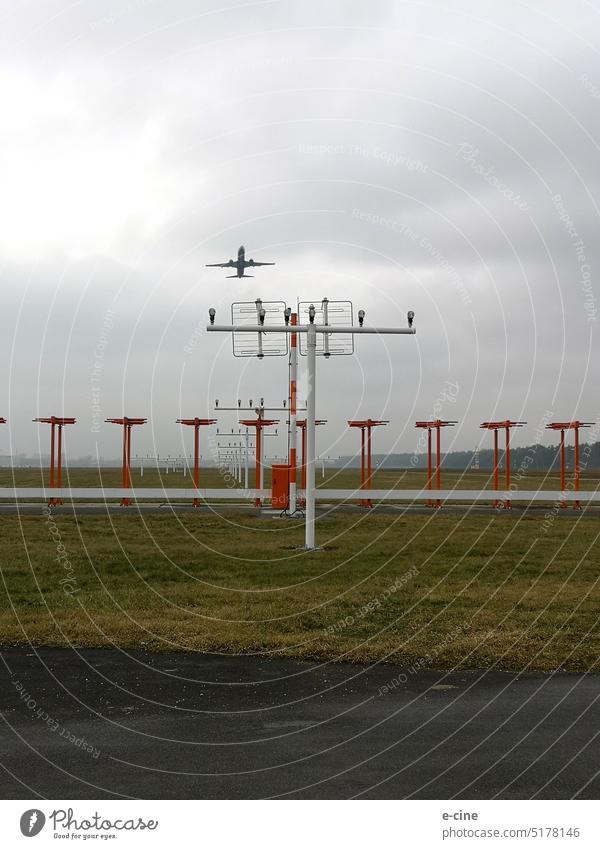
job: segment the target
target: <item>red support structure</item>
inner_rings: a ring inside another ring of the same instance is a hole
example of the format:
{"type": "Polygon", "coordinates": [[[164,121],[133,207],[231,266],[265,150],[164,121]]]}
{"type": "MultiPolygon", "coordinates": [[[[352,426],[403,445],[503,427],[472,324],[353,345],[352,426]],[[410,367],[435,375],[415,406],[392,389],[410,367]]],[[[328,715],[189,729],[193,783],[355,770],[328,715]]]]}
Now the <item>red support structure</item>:
{"type": "MultiPolygon", "coordinates": [[[[361,446],[361,465],[360,486],[362,492],[365,488],[365,479],[366,475],[365,464],[365,428],[360,428],[361,446]]],[[[361,506],[371,506],[368,501],[363,499],[361,502],[361,506]]]]}
{"type": "MultiPolygon", "coordinates": [[[[427,489],[431,492],[433,483],[432,456],[432,445],[431,434],[434,429],[436,432],[436,465],[435,469],[436,489],[440,491],[441,487],[441,428],[456,425],[457,421],[441,420],[440,419],[425,421],[417,421],[414,426],[417,428],[427,429],[428,435],[427,441],[428,449],[427,482],[427,489]]],[[[442,505],[441,500],[437,499],[434,505],[439,509],[442,505]]],[[[427,500],[427,506],[434,506],[432,500],[427,500]]]]}
{"type": "MultiPolygon", "coordinates": [[[[427,487],[428,491],[431,491],[433,487],[432,472],[432,449],[431,428],[427,428],[427,433],[428,456],[427,467],[427,487]]],[[[426,503],[428,507],[432,507],[433,503],[430,499],[426,503]]]]}
{"type": "MultiPolygon", "coordinates": [[[[493,474],[494,490],[498,492],[499,486],[499,467],[498,444],[498,432],[501,428],[505,430],[505,451],[504,456],[505,490],[507,494],[510,490],[510,432],[511,428],[524,426],[527,423],[522,421],[502,420],[504,421],[491,421],[482,423],[480,427],[484,429],[492,430],[494,435],[493,468],[493,474]]],[[[510,499],[506,499],[503,505],[505,509],[511,509],[511,503],[510,499]]],[[[494,507],[499,507],[501,502],[497,499],[492,502],[494,507]]]]}
{"type": "MultiPolygon", "coordinates": [[[[123,417],[121,418],[107,418],[105,422],[117,424],[123,427],[122,469],[122,489],[131,489],[131,476],[130,472],[131,460],[131,430],[134,425],[142,425],[147,422],[147,418],[137,418],[123,417]]],[[[129,506],[132,500],[124,496],[121,501],[121,506],[129,506]]]]}
{"type": "MultiPolygon", "coordinates": [[[[36,418],[32,421],[50,424],[51,428],[50,474],[49,479],[49,488],[61,488],[62,452],[62,430],[64,426],[76,423],[76,419],[69,417],[58,417],[53,416],[44,418],[36,418]],[[56,430],[58,435],[57,443],[58,441],[57,451],[55,451],[56,443],[56,430]]],[[[48,506],[55,506],[63,503],[62,498],[50,498],[48,502],[48,506]]]]}
{"type": "MultiPolygon", "coordinates": [[[[293,514],[298,508],[297,485],[297,375],[298,333],[290,333],[290,375],[289,398],[289,417],[288,421],[289,445],[288,465],[289,469],[288,478],[288,510],[293,514]]],[[[290,316],[290,323],[293,327],[297,326],[297,312],[292,312],[290,316]]],[[[304,441],[304,430],[302,434],[304,441]]]]}
{"type": "MultiPolygon", "coordinates": [[[[560,480],[561,492],[565,492],[565,434],[564,429],[561,429],[560,434],[560,480]]],[[[565,508],[566,504],[563,500],[561,503],[561,507],[565,508]]]]}
{"type": "MultiPolygon", "coordinates": [[[[301,483],[300,487],[304,492],[306,488],[306,426],[307,424],[306,419],[298,419],[296,422],[297,427],[301,429],[301,483]]],[[[325,425],[328,421],[315,419],[315,426],[325,425]]],[[[301,506],[305,506],[305,498],[300,498],[299,502],[301,506]]]]}
{"type": "MultiPolygon", "coordinates": [[[[372,487],[372,427],[388,425],[388,421],[367,419],[368,420],[360,420],[348,421],[349,427],[354,427],[360,429],[361,433],[361,491],[367,493],[372,487]]],[[[372,508],[372,501],[367,497],[363,497],[360,502],[360,506],[367,508],[372,508]]]]}
{"type": "MultiPolygon", "coordinates": [[[[579,432],[580,428],[590,427],[593,423],[576,420],[567,422],[554,422],[546,425],[547,429],[556,430],[560,431],[560,468],[561,492],[565,493],[566,485],[565,439],[565,431],[570,430],[574,430],[574,466],[573,473],[574,491],[578,493],[580,486],[579,445],[579,432]]],[[[574,509],[581,509],[581,505],[578,500],[574,502],[574,509]]],[[[564,500],[560,502],[561,509],[567,506],[564,500]]]]}
{"type": "MultiPolygon", "coordinates": [[[[264,428],[272,426],[279,423],[279,420],[270,419],[266,419],[259,415],[256,419],[240,420],[241,425],[247,427],[254,427],[256,434],[256,441],[255,439],[256,453],[255,488],[258,490],[262,489],[263,477],[262,444],[262,432],[264,428]]],[[[258,494],[255,500],[255,506],[260,507],[262,503],[258,494]]]]}
{"type": "MultiPolygon", "coordinates": [[[[499,468],[498,445],[498,430],[494,428],[494,443],[493,466],[493,470],[494,490],[498,492],[499,484],[499,468]]],[[[497,507],[499,503],[497,499],[493,503],[493,507],[497,507]]]]}
{"type": "MultiPolygon", "coordinates": [[[[217,419],[201,419],[197,417],[185,419],[177,419],[177,423],[188,426],[194,426],[194,455],[193,478],[194,488],[198,491],[199,485],[199,428],[203,426],[210,426],[217,423],[217,419]]],[[[200,503],[199,498],[193,498],[193,506],[198,507],[200,503]]]]}

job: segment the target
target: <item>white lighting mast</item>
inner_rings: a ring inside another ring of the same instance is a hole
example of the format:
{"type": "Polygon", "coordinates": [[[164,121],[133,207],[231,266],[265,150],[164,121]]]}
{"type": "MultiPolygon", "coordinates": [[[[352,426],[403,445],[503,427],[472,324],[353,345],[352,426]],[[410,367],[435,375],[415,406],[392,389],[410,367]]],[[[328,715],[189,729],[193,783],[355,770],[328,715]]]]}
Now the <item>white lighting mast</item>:
{"type": "MultiPolygon", "coordinates": [[[[264,312],[259,317],[259,322],[255,325],[241,324],[219,325],[215,324],[216,312],[212,307],[209,311],[210,324],[206,327],[208,332],[246,333],[261,334],[306,334],[307,370],[307,426],[306,449],[306,473],[305,550],[313,550],[317,548],[315,541],[315,446],[316,366],[317,340],[319,335],[324,334],[323,338],[324,356],[331,353],[329,334],[363,335],[413,335],[417,332],[413,325],[414,315],[413,311],[408,312],[408,326],[403,328],[393,327],[364,327],[364,310],[359,311],[359,326],[320,324],[315,323],[316,311],[315,306],[311,303],[307,310],[308,324],[294,324],[286,322],[281,325],[264,323],[264,312]]],[[[261,340],[258,353],[264,355],[264,348],[261,340]]],[[[324,300],[328,312],[330,308],[330,302],[324,300]]],[[[261,301],[259,309],[263,309],[261,301]]]]}

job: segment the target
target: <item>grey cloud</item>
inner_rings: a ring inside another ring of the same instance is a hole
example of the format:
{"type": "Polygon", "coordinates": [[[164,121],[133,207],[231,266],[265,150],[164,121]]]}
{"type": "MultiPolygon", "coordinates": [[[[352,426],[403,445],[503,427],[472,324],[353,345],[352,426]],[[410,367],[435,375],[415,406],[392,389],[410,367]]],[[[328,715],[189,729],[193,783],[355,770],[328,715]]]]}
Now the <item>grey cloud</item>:
{"type": "Polygon", "coordinates": [[[2,136],[6,177],[29,160],[43,177],[45,161],[59,181],[28,185],[27,208],[0,197],[4,306],[1,320],[4,369],[0,385],[11,428],[0,431],[0,445],[34,450],[38,441],[33,414],[77,414],[81,424],[68,435],[70,452],[118,454],[118,436],[107,425],[92,433],[91,375],[107,309],[116,313],[102,356],[100,390],[102,414],[149,415],[152,424],[137,437],[140,448],[177,452],[182,438],[173,420],[180,414],[207,415],[215,397],[263,396],[279,401],[286,393],[286,363],[233,360],[229,340],[198,334],[211,304],[223,317],[234,299],[352,298],[372,322],[403,322],[408,308],[417,311],[417,339],[358,340],[356,357],[319,364],[319,413],[331,422],[318,436],[321,450],[352,452],[357,446],[344,421],[354,415],[385,416],[393,423],[377,436],[377,446],[409,451],[415,443],[413,419],[429,414],[446,379],[461,386],[450,415],[462,422],[449,439],[456,448],[473,447],[479,439],[478,423],[497,414],[538,421],[550,406],[558,418],[598,416],[595,330],[599,160],[600,60],[589,41],[598,13],[586,3],[488,6],[463,1],[438,11],[397,3],[249,3],[217,10],[194,2],[133,1],[66,7],[59,3],[12,5],[4,23],[0,97],[14,119],[2,136]],[[279,263],[250,280],[229,280],[203,263],[228,259],[242,242],[254,256],[279,263]]]}

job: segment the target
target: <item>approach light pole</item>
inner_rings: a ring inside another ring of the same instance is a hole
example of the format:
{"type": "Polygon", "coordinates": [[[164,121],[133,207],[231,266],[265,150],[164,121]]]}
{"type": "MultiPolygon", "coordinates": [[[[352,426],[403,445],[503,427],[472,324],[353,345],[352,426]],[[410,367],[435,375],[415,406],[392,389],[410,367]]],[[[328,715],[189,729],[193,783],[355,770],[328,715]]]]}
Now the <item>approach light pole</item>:
{"type": "MultiPolygon", "coordinates": [[[[498,492],[499,486],[499,474],[498,433],[500,429],[505,429],[505,440],[504,463],[505,490],[508,494],[510,490],[510,432],[511,428],[524,426],[528,422],[520,421],[504,420],[502,421],[488,421],[481,424],[481,428],[493,431],[493,478],[494,490],[498,492]]],[[[503,505],[505,509],[511,509],[511,502],[507,498],[503,505]]],[[[496,499],[493,503],[493,507],[500,507],[500,501],[496,499]]]]}
{"type": "MultiPolygon", "coordinates": [[[[292,332],[290,338],[289,371],[289,400],[288,441],[289,445],[288,456],[288,511],[290,516],[295,516],[298,510],[297,487],[297,391],[298,339],[297,333],[292,332]]],[[[285,314],[286,325],[288,321],[294,329],[297,325],[297,313],[286,307],[285,314]]]]}
{"type": "MultiPolygon", "coordinates": [[[[50,463],[49,488],[61,488],[62,484],[61,480],[62,460],[62,431],[64,426],[76,423],[76,419],[72,417],[63,417],[49,416],[32,419],[35,422],[51,424],[51,440],[50,463]],[[57,434],[56,467],[55,464],[55,429],[57,434]],[[56,469],[56,479],[55,476],[55,467],[56,469]]],[[[48,502],[49,507],[63,504],[62,498],[50,498],[48,502]]]]}
{"type": "MultiPolygon", "coordinates": [[[[122,467],[122,489],[131,489],[131,431],[133,426],[146,424],[147,419],[139,417],[135,418],[129,417],[121,417],[119,418],[108,418],[104,420],[108,423],[113,423],[123,427],[122,467]]],[[[123,497],[120,502],[121,506],[129,506],[131,503],[131,499],[127,497],[123,497]]]]}
{"type": "MultiPolygon", "coordinates": [[[[255,448],[250,443],[249,427],[245,427],[243,431],[240,428],[236,434],[232,428],[231,434],[225,433],[221,434],[218,428],[216,433],[224,438],[230,438],[226,446],[225,443],[217,442],[217,448],[223,447],[238,447],[240,455],[240,468],[244,471],[241,471],[239,481],[247,491],[249,487],[249,466],[250,448],[255,448]],[[239,438],[241,442],[231,442],[239,438]]],[[[264,436],[271,435],[276,434],[264,434],[264,436]]]]}
{"type": "MultiPolygon", "coordinates": [[[[229,439],[226,447],[231,447],[238,446],[240,453],[240,464],[243,461],[244,468],[243,473],[244,478],[243,483],[245,491],[249,489],[249,471],[250,449],[256,450],[256,444],[250,444],[250,438],[249,426],[244,426],[243,431],[240,427],[237,432],[231,429],[231,433],[217,429],[217,436],[229,439]],[[242,443],[231,442],[238,439],[242,440],[242,443]]],[[[234,408],[229,408],[219,407],[219,403],[217,400],[215,409],[224,410],[253,410],[263,418],[262,414],[266,408],[264,406],[243,408],[240,401],[238,407],[234,408]]],[[[277,428],[273,431],[261,432],[262,437],[261,442],[267,437],[274,437],[278,436],[277,428]]],[[[217,441],[217,447],[222,447],[221,443],[217,441]]],[[[264,451],[264,445],[261,443],[261,451],[264,451]]],[[[252,419],[252,426],[255,427],[255,421],[252,419]]],[[[242,483],[242,478],[240,472],[240,483],[242,483]]]]}
{"type": "MultiPolygon", "coordinates": [[[[436,456],[435,477],[437,490],[441,490],[441,440],[440,436],[442,427],[455,426],[457,421],[436,419],[434,420],[416,421],[415,428],[427,429],[427,443],[428,451],[427,474],[427,489],[431,492],[433,483],[432,452],[432,431],[436,432],[436,456]]],[[[441,500],[437,499],[435,503],[435,508],[441,508],[442,504],[441,500]]],[[[434,507],[433,501],[427,500],[427,507],[434,507]]]]}
{"type": "MultiPolygon", "coordinates": [[[[306,336],[307,365],[307,474],[305,522],[305,550],[313,550],[317,548],[315,540],[315,436],[316,380],[316,364],[317,338],[323,334],[323,342],[329,342],[328,335],[341,333],[353,337],[357,335],[413,335],[417,332],[413,325],[414,314],[411,310],[408,314],[408,326],[404,328],[390,327],[364,327],[364,310],[359,311],[359,326],[325,325],[315,323],[316,310],[313,303],[307,309],[308,323],[291,325],[287,320],[284,325],[265,324],[259,319],[260,323],[256,325],[237,324],[225,325],[215,325],[216,312],[214,308],[209,309],[210,324],[206,327],[208,332],[251,333],[259,335],[273,333],[286,334],[295,333],[306,336]]],[[[332,353],[326,349],[325,355],[332,353]]]]}
{"type": "MultiPolygon", "coordinates": [[[[238,407],[227,407],[219,406],[219,400],[215,400],[215,410],[222,411],[233,411],[237,412],[246,411],[254,412],[264,418],[265,412],[289,412],[288,425],[289,448],[288,457],[288,491],[289,497],[288,514],[293,517],[297,514],[300,501],[297,496],[297,427],[301,427],[302,422],[296,419],[297,411],[305,411],[306,407],[297,407],[297,361],[298,351],[296,334],[292,332],[289,353],[289,395],[287,401],[283,400],[281,406],[275,407],[266,406],[262,397],[258,405],[254,405],[251,398],[248,406],[243,408],[241,399],[238,399],[238,407]]],[[[290,308],[286,307],[284,313],[285,321],[295,326],[297,322],[297,313],[292,313],[290,308]]],[[[245,488],[248,489],[248,471],[246,466],[246,484],[245,488]]],[[[303,443],[303,457],[304,455],[304,441],[303,443]]]]}
{"type": "MultiPolygon", "coordinates": [[[[195,418],[185,418],[177,419],[178,424],[194,427],[194,454],[193,477],[194,488],[198,491],[199,485],[199,428],[205,426],[211,426],[217,423],[216,419],[193,417],[195,418]]],[[[193,500],[193,506],[197,508],[200,504],[199,499],[195,497],[193,500]]]]}
{"type": "Polygon", "coordinates": [[[390,422],[383,420],[374,420],[369,418],[365,420],[352,420],[348,421],[348,426],[352,428],[356,428],[360,429],[361,435],[361,473],[360,480],[363,496],[360,502],[360,506],[367,508],[372,508],[373,504],[368,495],[368,491],[372,489],[372,428],[386,425],[390,422]]]}
{"type": "MultiPolygon", "coordinates": [[[[546,425],[546,429],[560,431],[560,480],[561,492],[564,493],[566,488],[565,430],[574,430],[574,452],[573,475],[573,487],[575,492],[579,492],[580,476],[579,451],[579,429],[589,427],[594,423],[576,420],[567,422],[551,422],[546,425]]],[[[575,501],[573,505],[573,509],[581,509],[580,501],[575,501]]],[[[564,509],[567,503],[562,499],[559,506],[564,509]]]]}
{"type": "MultiPolygon", "coordinates": [[[[265,419],[259,414],[256,419],[240,420],[240,424],[247,428],[255,428],[255,434],[256,456],[255,479],[255,488],[260,491],[263,487],[264,475],[264,450],[263,429],[270,427],[279,423],[279,420],[271,419],[265,419]]],[[[260,507],[262,503],[258,492],[255,501],[255,506],[260,507]]]]}

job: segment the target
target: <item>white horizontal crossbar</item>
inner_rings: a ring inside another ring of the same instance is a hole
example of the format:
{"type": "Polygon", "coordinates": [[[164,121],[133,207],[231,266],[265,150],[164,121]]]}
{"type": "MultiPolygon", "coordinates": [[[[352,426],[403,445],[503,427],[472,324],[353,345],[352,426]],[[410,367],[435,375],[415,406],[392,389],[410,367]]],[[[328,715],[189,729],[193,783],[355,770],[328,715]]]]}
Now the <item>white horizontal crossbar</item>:
{"type": "Polygon", "coordinates": [[[207,325],[206,329],[210,332],[259,333],[307,333],[309,326],[313,328],[317,334],[369,334],[373,335],[390,334],[401,334],[416,335],[416,328],[380,327],[364,327],[336,325],[318,325],[207,325]]]}
{"type": "MultiPolygon", "coordinates": [[[[163,501],[196,499],[207,500],[227,500],[240,501],[257,499],[266,500],[271,499],[271,491],[267,489],[215,488],[200,489],[186,488],[173,488],[169,489],[137,487],[132,489],[91,487],[73,488],[0,487],[0,500],[18,500],[59,498],[73,500],[91,499],[108,500],[126,498],[137,500],[153,499],[163,501]]],[[[415,501],[438,500],[454,502],[463,501],[542,501],[546,502],[565,501],[600,502],[600,490],[565,491],[545,490],[501,491],[489,490],[400,490],[323,489],[316,489],[316,498],[321,501],[325,500],[338,501],[368,499],[375,501],[415,501]]],[[[298,490],[298,496],[304,496],[304,490],[298,490]]]]}
{"type": "Polygon", "coordinates": [[[270,490],[243,489],[239,488],[210,489],[176,488],[168,489],[139,487],[130,489],[90,487],[78,488],[38,488],[20,487],[14,488],[0,487],[0,499],[44,499],[59,498],[72,500],[91,499],[105,500],[127,498],[134,500],[150,499],[163,501],[196,499],[209,500],[223,500],[268,499],[272,495],[270,490]]]}
{"type": "Polygon", "coordinates": [[[462,490],[458,489],[448,490],[397,490],[325,489],[316,489],[316,498],[320,500],[369,499],[375,501],[418,501],[431,500],[456,501],[549,501],[579,501],[600,502],[600,490],[591,491],[585,490],[577,492],[571,491],[563,492],[552,490],[525,490],[521,491],[481,490],[462,490]]]}

